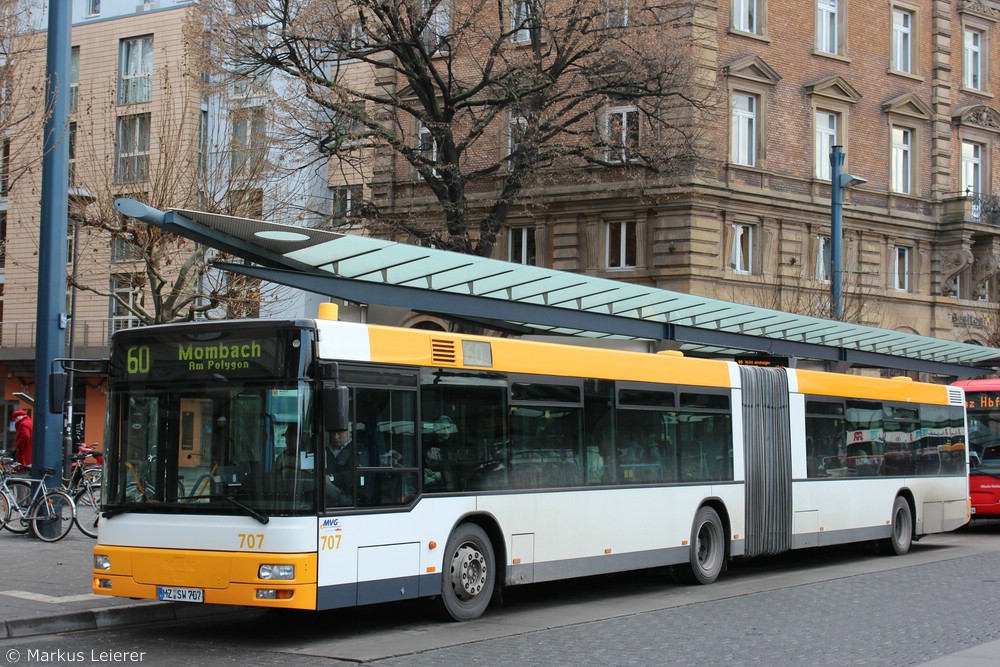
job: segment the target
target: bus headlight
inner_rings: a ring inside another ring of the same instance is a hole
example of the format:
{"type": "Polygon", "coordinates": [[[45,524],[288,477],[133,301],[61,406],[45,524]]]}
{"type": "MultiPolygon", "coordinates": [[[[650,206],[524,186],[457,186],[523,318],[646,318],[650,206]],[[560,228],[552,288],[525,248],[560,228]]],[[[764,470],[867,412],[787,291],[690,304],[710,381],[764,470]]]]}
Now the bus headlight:
{"type": "Polygon", "coordinates": [[[94,569],[103,570],[110,570],[111,568],[110,558],[108,556],[95,554],[94,557],[94,569]]]}
{"type": "Polygon", "coordinates": [[[263,564],[259,566],[258,577],[263,580],[291,580],[295,578],[295,566],[286,564],[263,564]]]}

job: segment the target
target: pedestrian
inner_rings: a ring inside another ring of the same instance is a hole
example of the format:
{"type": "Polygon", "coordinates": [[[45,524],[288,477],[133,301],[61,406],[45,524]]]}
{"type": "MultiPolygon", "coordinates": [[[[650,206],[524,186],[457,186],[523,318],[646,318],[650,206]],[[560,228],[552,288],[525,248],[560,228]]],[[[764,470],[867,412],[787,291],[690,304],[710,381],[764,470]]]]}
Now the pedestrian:
{"type": "Polygon", "coordinates": [[[32,449],[33,423],[31,418],[25,410],[15,410],[12,415],[15,425],[15,435],[14,439],[15,451],[15,458],[17,462],[25,466],[30,466],[32,459],[32,449]]]}

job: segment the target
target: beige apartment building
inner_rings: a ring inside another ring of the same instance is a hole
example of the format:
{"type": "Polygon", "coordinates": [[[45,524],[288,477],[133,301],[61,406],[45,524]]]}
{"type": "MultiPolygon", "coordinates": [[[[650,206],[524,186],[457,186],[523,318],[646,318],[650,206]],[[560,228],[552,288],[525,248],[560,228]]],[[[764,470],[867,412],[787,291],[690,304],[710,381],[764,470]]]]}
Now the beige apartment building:
{"type": "MultiPolygon", "coordinates": [[[[691,31],[700,37],[693,54],[716,101],[698,120],[703,141],[700,162],[685,180],[644,183],[641,194],[613,167],[596,180],[546,175],[516,206],[493,252],[497,258],[646,284],[677,291],[826,317],[830,315],[830,149],[839,144],[847,155],[845,170],[868,181],[843,192],[845,319],[950,340],[997,345],[1000,256],[1000,201],[994,194],[1000,181],[1000,130],[1000,3],[987,0],[723,0],[692,3],[691,31]]],[[[74,185],[85,195],[74,203],[74,215],[92,219],[112,215],[108,204],[116,196],[160,194],[164,207],[192,201],[189,191],[205,160],[205,104],[184,32],[189,2],[114,3],[78,0],[74,28],[74,185]],[[186,196],[168,199],[172,187],[186,196]],[[150,177],[170,172],[174,181],[150,177]]],[[[23,404],[17,393],[33,394],[34,324],[40,175],[36,170],[9,183],[0,202],[5,221],[0,376],[6,413],[23,404]]],[[[328,170],[331,217],[359,224],[360,202],[366,199],[395,214],[429,209],[418,175],[396,155],[376,152],[369,171],[328,170]]],[[[102,355],[111,332],[136,320],[106,296],[78,290],[75,314],[75,356],[102,355]]],[[[127,251],[93,230],[75,244],[79,271],[108,290],[142,270],[127,251]]],[[[81,380],[77,395],[88,441],[100,440],[104,405],[100,380],[81,380]]],[[[649,138],[628,128],[633,118],[625,106],[614,110],[625,148],[649,138]]],[[[38,142],[37,132],[7,136],[10,156],[30,155],[17,142],[38,142]]],[[[409,326],[448,325],[425,315],[411,314],[397,320],[409,326]]],[[[261,123],[250,119],[239,135],[248,144],[261,123]]],[[[413,125],[412,143],[420,146],[420,129],[413,125]]]]}
{"type": "MultiPolygon", "coordinates": [[[[67,275],[76,271],[78,283],[93,289],[68,290],[67,311],[73,312],[66,342],[73,342],[72,357],[106,358],[111,332],[137,324],[138,319],[109,296],[117,291],[134,301],[133,284],[147,280],[145,270],[128,244],[112,237],[101,225],[115,225],[114,197],[129,196],[150,199],[170,187],[187,200],[197,170],[202,93],[189,80],[199,76],[189,65],[184,31],[190,3],[169,1],[151,3],[74,1],[68,136],[70,151],[70,189],[67,275]]],[[[45,389],[34,380],[41,175],[41,114],[8,131],[3,139],[9,175],[0,204],[4,248],[1,275],[3,294],[0,328],[0,379],[3,383],[2,407],[7,418],[13,409],[31,407],[26,399],[45,389]]],[[[103,440],[104,384],[100,377],[78,376],[73,397],[77,437],[91,443],[103,440]]],[[[16,95],[28,95],[28,104],[40,110],[45,68],[45,31],[22,34],[16,95]]]]}

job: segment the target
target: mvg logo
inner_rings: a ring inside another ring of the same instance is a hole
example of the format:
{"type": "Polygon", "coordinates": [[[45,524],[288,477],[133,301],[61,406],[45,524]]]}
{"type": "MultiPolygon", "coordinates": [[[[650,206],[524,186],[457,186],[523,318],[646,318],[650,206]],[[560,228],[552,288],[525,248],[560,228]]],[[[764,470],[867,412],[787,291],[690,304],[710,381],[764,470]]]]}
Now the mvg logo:
{"type": "Polygon", "coordinates": [[[321,529],[330,529],[328,528],[340,529],[340,518],[329,518],[323,520],[321,525],[321,529]]]}

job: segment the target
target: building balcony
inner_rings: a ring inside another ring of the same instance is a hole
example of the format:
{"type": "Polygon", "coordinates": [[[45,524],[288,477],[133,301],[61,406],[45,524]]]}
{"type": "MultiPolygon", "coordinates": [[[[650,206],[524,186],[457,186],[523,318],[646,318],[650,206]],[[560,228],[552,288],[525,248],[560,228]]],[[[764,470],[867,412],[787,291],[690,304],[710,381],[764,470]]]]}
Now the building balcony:
{"type": "Polygon", "coordinates": [[[967,222],[984,224],[1000,228],[1000,195],[968,193],[970,194],[960,194],[944,200],[943,222],[967,222]]]}
{"type": "MultiPolygon", "coordinates": [[[[85,357],[107,356],[112,332],[122,327],[108,318],[79,319],[74,326],[74,357],[85,357]]],[[[26,321],[7,321],[0,322],[0,361],[20,361],[34,358],[38,323],[34,320],[26,321]]],[[[67,357],[68,353],[69,337],[67,331],[67,357]]]]}

